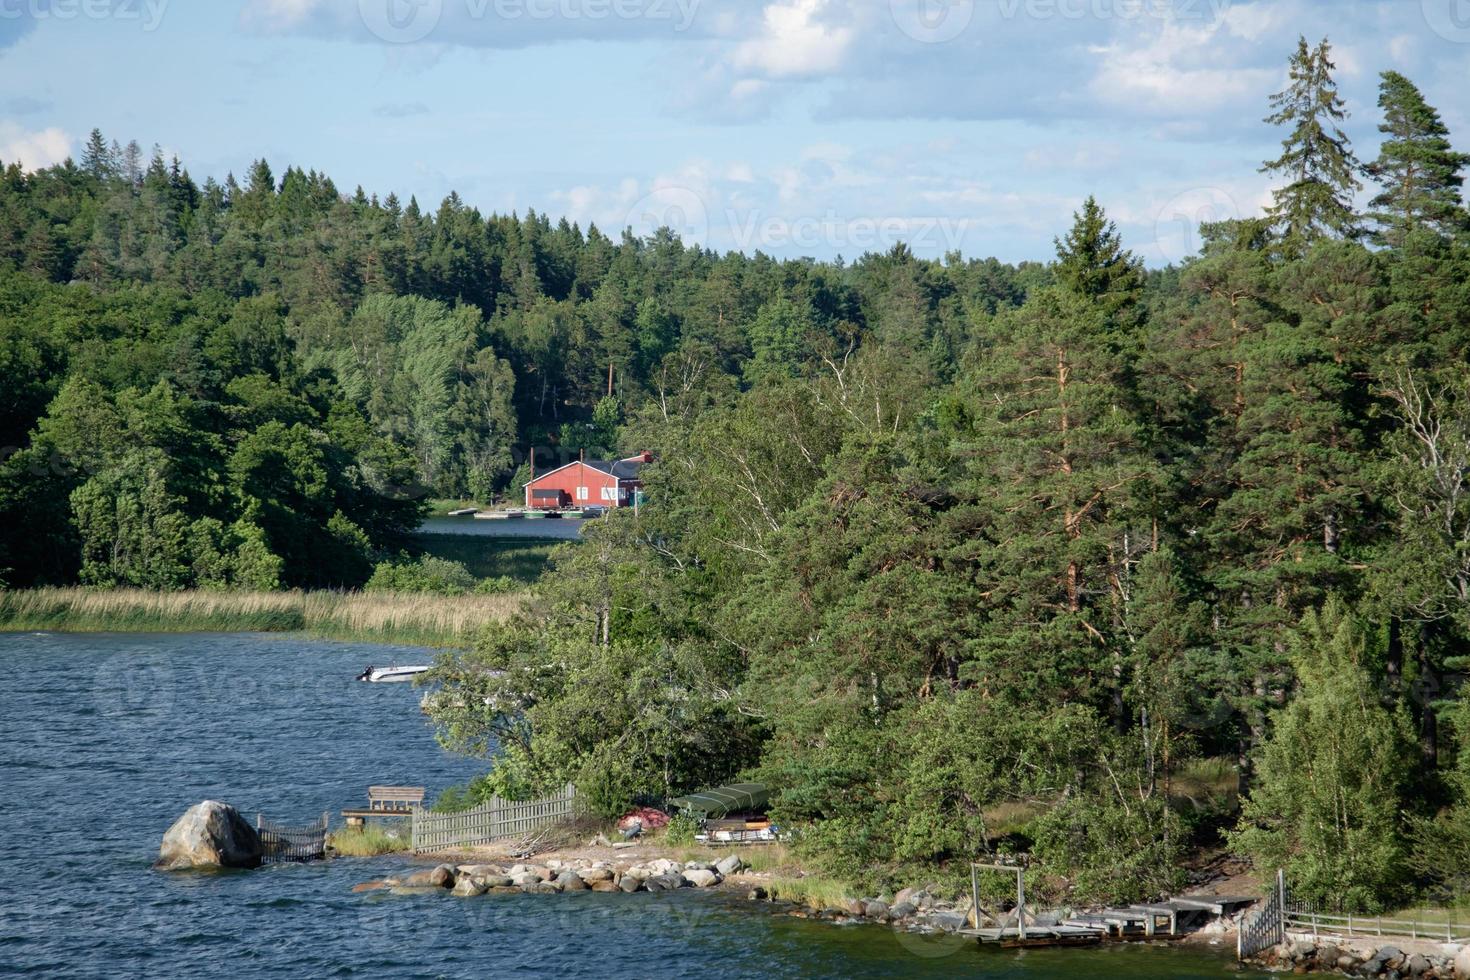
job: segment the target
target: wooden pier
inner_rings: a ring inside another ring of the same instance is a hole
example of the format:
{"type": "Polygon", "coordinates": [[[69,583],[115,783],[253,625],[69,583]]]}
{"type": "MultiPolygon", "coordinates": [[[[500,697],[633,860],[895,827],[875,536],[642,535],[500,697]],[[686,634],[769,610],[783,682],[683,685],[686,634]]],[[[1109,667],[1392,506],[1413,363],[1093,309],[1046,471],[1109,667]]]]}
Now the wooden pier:
{"type": "Polygon", "coordinates": [[[1211,920],[1231,915],[1256,903],[1256,897],[1185,895],[1165,901],[1091,910],[1060,918],[1034,917],[1028,924],[1024,888],[1024,867],[1017,865],[977,864],[972,866],[973,907],[979,912],[978,872],[985,871],[1015,874],[1017,883],[1017,905],[1012,916],[1015,924],[961,930],[960,934],[975,938],[981,944],[992,944],[1007,948],[1093,945],[1105,942],[1151,941],[1179,938],[1198,929],[1211,920]]]}

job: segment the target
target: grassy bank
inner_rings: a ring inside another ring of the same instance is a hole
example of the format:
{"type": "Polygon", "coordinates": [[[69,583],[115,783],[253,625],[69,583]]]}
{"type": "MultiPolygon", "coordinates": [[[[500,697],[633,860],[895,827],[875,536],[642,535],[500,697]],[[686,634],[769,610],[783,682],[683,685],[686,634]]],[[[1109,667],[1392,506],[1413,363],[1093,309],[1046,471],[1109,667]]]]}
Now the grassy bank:
{"type": "Polygon", "coordinates": [[[387,593],[290,592],[274,593],[188,591],[164,593],[125,589],[101,591],[76,588],[50,588],[0,592],[0,630],[16,631],[125,632],[302,632],[325,638],[410,645],[449,646],[462,642],[481,625],[505,620],[519,608],[523,598],[518,594],[452,597],[387,593]]]}
{"type": "Polygon", "coordinates": [[[410,850],[410,829],[407,821],[399,821],[387,826],[376,825],[358,829],[340,829],[329,834],[329,844],[340,855],[352,857],[370,857],[410,850]]]}
{"type": "Polygon", "coordinates": [[[483,535],[434,533],[419,533],[411,537],[409,550],[416,555],[426,555],[462,563],[478,579],[506,576],[526,585],[534,583],[546,567],[551,553],[556,547],[567,542],[561,539],[545,538],[507,537],[503,538],[483,535]]]}

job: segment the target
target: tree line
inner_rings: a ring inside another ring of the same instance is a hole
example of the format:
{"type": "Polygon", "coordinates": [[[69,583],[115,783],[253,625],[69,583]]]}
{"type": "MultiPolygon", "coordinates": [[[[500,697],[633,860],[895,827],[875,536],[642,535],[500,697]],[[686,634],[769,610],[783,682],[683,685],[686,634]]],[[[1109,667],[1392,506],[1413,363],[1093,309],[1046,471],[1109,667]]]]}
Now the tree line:
{"type": "Polygon", "coordinates": [[[1382,75],[1378,155],[1363,163],[1344,134],[1329,45],[1301,42],[1266,121],[1283,132],[1282,154],[1264,165],[1280,187],[1265,215],[1203,226],[1201,254],[1174,268],[1144,270],[1096,200],[1083,202],[1050,263],[918,259],[902,246],[847,263],[717,254],[661,233],[617,238],[537,214],[484,216],[452,195],[431,215],[411,201],[341,193],[325,175],[253,164],[244,181],[195,183],[180,163],[93,135],[80,161],[0,178],[0,361],[9,380],[0,408],[0,577],[11,586],[77,581],[158,588],[359,585],[419,520],[426,495],[488,497],[515,484],[526,446],[567,453],[652,451],[647,508],[602,522],[561,554],[524,618],[446,662],[433,712],[446,745],[495,757],[475,791],[517,795],[573,781],[604,811],[739,776],[770,782],[779,816],[814,862],[859,882],[960,865],[980,852],[1026,852],[1044,893],[1123,901],[1178,887],[1189,854],[1221,845],[1289,871],[1300,893],[1359,910],[1457,887],[1470,868],[1470,762],[1459,680],[1470,615],[1470,228],[1457,153],[1441,118],[1405,76],[1382,75]],[[1225,759],[1230,787],[1204,778],[1225,759]]]}

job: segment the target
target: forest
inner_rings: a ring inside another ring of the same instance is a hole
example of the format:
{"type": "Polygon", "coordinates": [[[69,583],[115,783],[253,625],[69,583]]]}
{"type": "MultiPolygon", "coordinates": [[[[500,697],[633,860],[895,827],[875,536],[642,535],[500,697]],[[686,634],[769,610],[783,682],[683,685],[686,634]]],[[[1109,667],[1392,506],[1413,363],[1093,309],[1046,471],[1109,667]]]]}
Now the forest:
{"type": "Polygon", "coordinates": [[[616,238],[539,214],[484,216],[452,194],[433,211],[258,160],[240,181],[196,183],[180,162],[93,134],[79,162],[0,175],[0,582],[12,589],[52,584],[169,589],[359,588],[419,523],[429,497],[490,498],[518,486],[531,450],[540,461],[649,450],[646,508],[611,516],[559,551],[522,613],[441,662],[429,709],[447,747],[491,758],[472,791],[515,797],[571,781],[603,812],[741,776],[765,781],[802,854],[830,875],[877,885],[917,868],[949,874],[981,853],[1029,854],[1036,890],[1058,898],[1133,900],[1177,889],[1200,856],[1225,851],[1288,874],[1300,895],[1355,912],[1460,896],[1470,875],[1470,692],[1460,696],[1470,618],[1470,232],[1458,152],[1440,115],[1403,74],[1382,74],[1375,151],[1357,151],[1346,137],[1329,44],[1301,41],[1267,117],[1283,147],[1263,168],[1278,188],[1266,214],[1201,227],[1201,253],[1176,267],[1144,269],[1097,201],[1086,197],[1048,262],[918,258],[903,246],[846,263],[714,253],[664,232],[616,238]]]}

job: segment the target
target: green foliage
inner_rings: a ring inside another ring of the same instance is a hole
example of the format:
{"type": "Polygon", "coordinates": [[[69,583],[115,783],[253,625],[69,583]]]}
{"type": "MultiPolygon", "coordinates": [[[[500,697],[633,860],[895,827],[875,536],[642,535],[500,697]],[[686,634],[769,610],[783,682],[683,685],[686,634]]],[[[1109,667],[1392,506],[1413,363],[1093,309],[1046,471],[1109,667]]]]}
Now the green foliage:
{"type": "Polygon", "coordinates": [[[465,566],[457,562],[427,556],[412,562],[394,561],[378,563],[364,590],[415,593],[426,593],[450,596],[461,595],[477,588],[477,582],[465,566]]]}
{"type": "Polygon", "coordinates": [[[1463,208],[1461,171],[1470,161],[1470,155],[1453,151],[1448,131],[1436,110],[1425,101],[1417,86],[1396,71],[1383,72],[1378,105],[1385,117],[1378,130],[1385,135],[1378,158],[1364,169],[1383,189],[1369,204],[1375,209],[1371,216],[1378,224],[1374,237],[1382,244],[1397,246],[1404,244],[1406,237],[1423,228],[1445,235],[1464,228],[1470,219],[1463,208]]]}
{"type": "Polygon", "coordinates": [[[1352,195],[1361,185],[1354,176],[1359,166],[1340,124],[1347,114],[1331,74],[1336,69],[1330,58],[1330,45],[1325,38],[1313,49],[1303,36],[1290,63],[1289,87],[1272,97],[1273,113],[1265,119],[1269,124],[1288,127],[1281,156],[1264,164],[1261,171],[1282,176],[1288,183],[1274,193],[1274,203],[1267,213],[1282,229],[1284,246],[1295,255],[1328,234],[1350,237],[1357,233],[1357,220],[1352,207],[1352,195]]]}
{"type": "Polygon", "coordinates": [[[1181,864],[1185,829],[1180,818],[1163,797],[1147,795],[1143,786],[1137,785],[1096,795],[1073,795],[1046,812],[1033,826],[1034,853],[1048,871],[1071,878],[1072,896],[1087,902],[1110,905],[1138,900],[1138,896],[1161,897],[1177,893],[1186,883],[1181,864]]]}
{"type": "MultiPolygon", "coordinates": [[[[1470,260],[1455,152],[1441,119],[1405,78],[1384,76],[1374,251],[1356,241],[1355,172],[1327,45],[1301,43],[1270,121],[1286,128],[1275,206],[1265,215],[1203,226],[1201,254],[1175,269],[1144,271],[1097,200],[1084,201],[1051,264],[918,258],[904,245],[839,264],[714,253],[664,233],[618,240],[537,214],[483,215],[452,195],[427,213],[416,201],[343,196],[326,176],[254,163],[241,183],[196,185],[181,168],[90,139],[81,163],[0,179],[0,367],[11,381],[1,405],[0,569],[7,583],[137,584],[189,607],[246,588],[373,587],[371,596],[280,596],[288,614],[343,633],[461,639],[469,625],[518,613],[442,663],[427,706],[446,746],[488,759],[463,799],[534,796],[572,782],[598,813],[736,778],[763,778],[805,861],[872,888],[920,875],[951,881],[976,856],[1028,853],[1047,897],[1131,901],[1172,889],[1180,856],[1233,814],[1230,778],[1251,794],[1235,842],[1263,866],[1286,863],[1299,890],[1357,908],[1392,900],[1416,881],[1450,889],[1463,879],[1468,799],[1454,767],[1467,727],[1451,711],[1470,627],[1469,397],[1470,260]],[[575,545],[415,535],[428,496],[516,499],[530,471],[515,443],[536,445],[538,472],[577,456],[651,451],[645,508],[591,524],[575,545]],[[535,581],[529,603],[497,593],[535,581]]],[[[17,622],[101,621],[108,612],[69,596],[15,602],[17,622]]]]}
{"type": "Polygon", "coordinates": [[[695,843],[696,835],[700,829],[698,823],[693,818],[683,814],[678,814],[671,818],[665,828],[664,839],[666,844],[673,847],[691,846],[695,843]]]}
{"type": "Polygon", "coordinates": [[[1263,868],[1285,867],[1297,895],[1350,911],[1381,910],[1402,897],[1407,873],[1401,811],[1405,804],[1412,752],[1407,720],[1401,708],[1385,709],[1372,682],[1370,642],[1362,624],[1342,603],[1333,601],[1320,613],[1309,612],[1293,640],[1292,664],[1300,680],[1301,693],[1275,716],[1272,734],[1260,752],[1259,782],[1245,803],[1233,844],[1263,868]]]}

